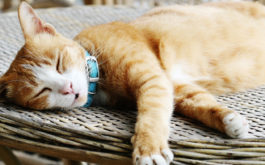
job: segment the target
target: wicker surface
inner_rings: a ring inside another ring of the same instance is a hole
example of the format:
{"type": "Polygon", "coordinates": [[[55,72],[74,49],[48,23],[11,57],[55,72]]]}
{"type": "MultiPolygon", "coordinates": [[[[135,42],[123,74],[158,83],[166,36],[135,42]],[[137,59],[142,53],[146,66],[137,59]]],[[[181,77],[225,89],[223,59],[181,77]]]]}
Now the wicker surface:
{"type": "MultiPolygon", "coordinates": [[[[31,111],[12,105],[0,104],[0,144],[15,148],[42,153],[48,155],[77,160],[96,162],[103,164],[109,164],[111,160],[115,164],[128,164],[132,150],[130,142],[136,117],[136,110],[122,110],[106,109],[99,107],[92,107],[88,109],[83,108],[64,110],[42,111],[31,111]]],[[[175,155],[175,164],[265,164],[265,86],[260,88],[237,94],[218,97],[219,102],[237,111],[248,118],[250,122],[250,133],[253,139],[237,140],[231,140],[224,135],[189,119],[174,114],[171,124],[172,131],[170,138],[171,147],[175,155]]],[[[40,10],[37,12],[43,19],[55,26],[58,31],[68,37],[72,38],[82,29],[87,26],[104,23],[116,20],[127,21],[132,19],[145,12],[146,9],[137,8],[113,7],[76,7],[72,8],[40,10]]],[[[8,14],[0,15],[0,75],[4,73],[13,59],[16,53],[23,43],[23,39],[16,13],[10,13],[8,14]]]]}

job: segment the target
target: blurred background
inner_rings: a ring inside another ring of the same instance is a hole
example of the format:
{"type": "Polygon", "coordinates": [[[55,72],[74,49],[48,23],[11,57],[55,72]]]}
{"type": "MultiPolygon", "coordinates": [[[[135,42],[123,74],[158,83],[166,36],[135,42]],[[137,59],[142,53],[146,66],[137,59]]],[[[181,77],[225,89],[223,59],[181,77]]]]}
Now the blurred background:
{"type": "MultiPolygon", "coordinates": [[[[217,0],[23,0],[29,3],[35,8],[41,8],[60,7],[64,7],[78,5],[123,5],[135,7],[141,7],[139,6],[146,7],[152,7],[165,5],[180,4],[197,4],[205,2],[215,1],[219,1],[217,0]]],[[[11,11],[16,9],[21,0],[0,0],[0,11],[2,12],[6,12],[11,11]]],[[[258,1],[264,4],[265,0],[255,0],[253,1],[258,1]]],[[[238,0],[227,0],[230,1],[240,1],[238,0]]]]}

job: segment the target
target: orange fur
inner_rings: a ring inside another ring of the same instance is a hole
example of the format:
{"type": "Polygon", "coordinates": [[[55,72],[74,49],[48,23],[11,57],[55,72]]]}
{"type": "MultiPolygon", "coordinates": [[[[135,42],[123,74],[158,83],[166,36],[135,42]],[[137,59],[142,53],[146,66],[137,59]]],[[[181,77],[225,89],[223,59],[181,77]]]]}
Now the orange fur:
{"type": "Polygon", "coordinates": [[[22,68],[20,64],[28,64],[41,65],[38,63],[54,66],[58,63],[55,55],[54,50],[64,51],[64,47],[76,48],[75,53],[64,53],[62,66],[57,71],[63,73],[71,65],[81,65],[84,58],[84,48],[99,60],[101,77],[99,87],[110,96],[110,104],[126,101],[136,103],[138,111],[137,122],[135,128],[135,134],[132,140],[134,147],[134,161],[144,162],[145,158],[154,155],[163,155],[164,149],[168,149],[169,124],[171,114],[174,108],[178,112],[202,122],[208,126],[224,132],[233,137],[242,137],[248,132],[245,128],[246,124],[242,117],[232,110],[223,107],[217,103],[212,94],[219,94],[252,88],[265,83],[265,30],[265,8],[257,3],[245,2],[238,3],[215,3],[196,6],[173,6],[154,9],[136,20],[129,23],[116,22],[87,28],[74,38],[83,48],[73,41],[66,39],[60,35],[50,26],[44,24],[35,32],[40,34],[23,34],[26,38],[26,43],[19,53],[7,72],[0,80],[1,84],[0,91],[9,100],[23,106],[38,109],[47,109],[47,94],[32,101],[28,99],[37,94],[34,88],[40,84],[28,69],[22,68]],[[238,130],[242,131],[239,135],[229,129],[234,125],[226,122],[226,117],[234,115],[233,119],[239,123],[238,130]],[[50,41],[40,47],[39,43],[44,39],[50,41]],[[24,85],[24,81],[31,82],[32,86],[24,85]],[[27,51],[28,50],[35,56],[30,55],[27,51]],[[20,86],[27,86],[21,90],[20,86]],[[79,54],[78,57],[72,54],[79,54]],[[15,91],[23,90],[19,93],[15,91]],[[140,160],[136,159],[140,155],[140,160]]]}

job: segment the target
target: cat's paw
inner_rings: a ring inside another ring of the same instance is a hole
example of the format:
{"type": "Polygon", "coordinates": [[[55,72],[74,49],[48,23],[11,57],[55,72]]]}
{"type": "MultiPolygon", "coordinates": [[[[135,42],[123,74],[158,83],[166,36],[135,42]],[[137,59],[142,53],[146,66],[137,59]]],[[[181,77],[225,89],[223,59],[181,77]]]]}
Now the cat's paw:
{"type": "Polygon", "coordinates": [[[139,152],[135,154],[134,161],[134,165],[169,165],[171,161],[173,161],[174,156],[172,152],[168,148],[166,149],[162,149],[160,152],[156,153],[150,153],[150,155],[146,156],[141,155],[139,152]]]}
{"type": "Polygon", "coordinates": [[[245,138],[249,137],[248,131],[249,127],[246,118],[235,112],[233,112],[228,114],[223,118],[223,121],[226,134],[231,137],[234,138],[245,138]]]}
{"type": "Polygon", "coordinates": [[[148,142],[144,142],[145,140],[137,138],[134,136],[132,139],[133,144],[134,143],[133,162],[134,165],[169,165],[173,160],[174,156],[170,149],[166,146],[168,145],[162,145],[166,143],[167,143],[165,139],[165,142],[160,144],[158,143],[153,143],[155,142],[150,139],[148,142]]]}

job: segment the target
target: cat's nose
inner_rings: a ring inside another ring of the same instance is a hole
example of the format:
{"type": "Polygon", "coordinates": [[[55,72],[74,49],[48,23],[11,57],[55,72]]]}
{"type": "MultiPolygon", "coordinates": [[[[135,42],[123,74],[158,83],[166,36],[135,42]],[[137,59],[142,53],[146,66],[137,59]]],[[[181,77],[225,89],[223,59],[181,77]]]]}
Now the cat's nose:
{"type": "Polygon", "coordinates": [[[75,95],[75,99],[78,99],[79,97],[79,93],[76,93],[75,95]]]}
{"type": "Polygon", "coordinates": [[[62,95],[75,94],[75,91],[74,93],[72,82],[66,82],[63,87],[59,90],[59,93],[64,94],[62,95]]]}

